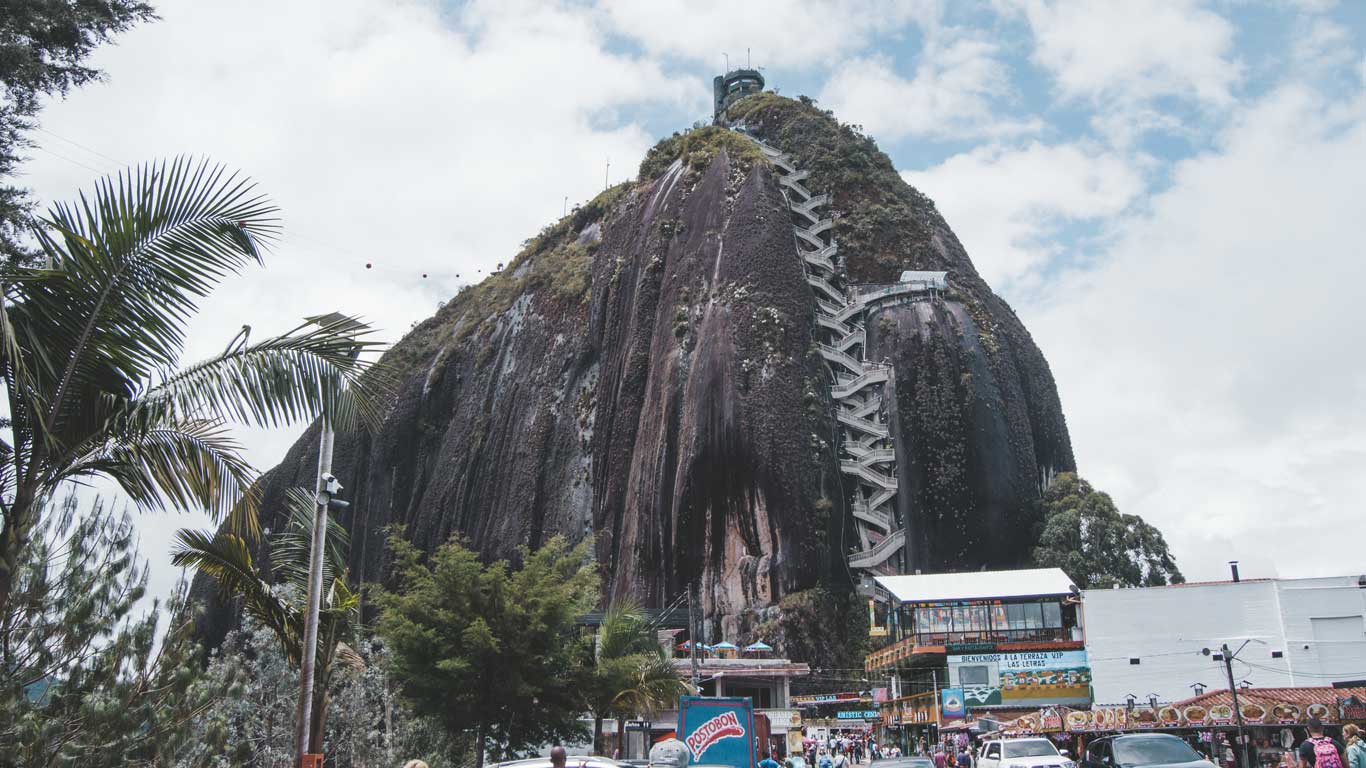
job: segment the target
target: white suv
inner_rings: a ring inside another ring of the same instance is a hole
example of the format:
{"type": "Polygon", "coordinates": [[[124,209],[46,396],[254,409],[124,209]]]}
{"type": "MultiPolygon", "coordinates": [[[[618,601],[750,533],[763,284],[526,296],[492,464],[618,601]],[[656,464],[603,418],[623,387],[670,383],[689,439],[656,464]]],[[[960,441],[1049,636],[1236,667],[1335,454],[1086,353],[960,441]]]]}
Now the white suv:
{"type": "Polygon", "coordinates": [[[993,740],[984,742],[975,768],[1076,768],[1076,764],[1058,751],[1052,742],[1044,738],[1020,738],[1022,739],[993,740]]]}

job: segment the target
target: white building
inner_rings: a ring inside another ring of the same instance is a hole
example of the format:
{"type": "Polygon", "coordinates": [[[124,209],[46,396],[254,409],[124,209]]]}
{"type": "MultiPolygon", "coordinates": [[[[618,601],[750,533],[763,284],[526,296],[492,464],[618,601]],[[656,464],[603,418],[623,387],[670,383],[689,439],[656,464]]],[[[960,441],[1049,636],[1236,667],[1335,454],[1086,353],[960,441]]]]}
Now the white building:
{"type": "Polygon", "coordinates": [[[1225,666],[1213,657],[1226,642],[1234,651],[1250,640],[1233,662],[1234,681],[1257,687],[1327,686],[1335,682],[1366,679],[1366,575],[1306,579],[1255,579],[1162,587],[1083,591],[1083,611],[1095,703],[1123,703],[1130,694],[1144,701],[1154,694],[1161,701],[1176,701],[1192,696],[1198,683],[1211,690],[1229,685],[1225,666]]]}

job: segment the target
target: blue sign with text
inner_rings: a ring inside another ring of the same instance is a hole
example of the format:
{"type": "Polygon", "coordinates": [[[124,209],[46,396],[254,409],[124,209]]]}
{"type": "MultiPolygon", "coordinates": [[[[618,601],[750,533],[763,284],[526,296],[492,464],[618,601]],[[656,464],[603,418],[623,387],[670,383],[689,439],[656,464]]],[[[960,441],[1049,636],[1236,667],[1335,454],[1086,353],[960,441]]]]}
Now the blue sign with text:
{"type": "Polygon", "coordinates": [[[735,768],[755,768],[755,737],[752,701],[749,697],[722,697],[716,698],[685,696],[680,698],[678,736],[688,748],[690,764],[726,765],[735,768]]]}

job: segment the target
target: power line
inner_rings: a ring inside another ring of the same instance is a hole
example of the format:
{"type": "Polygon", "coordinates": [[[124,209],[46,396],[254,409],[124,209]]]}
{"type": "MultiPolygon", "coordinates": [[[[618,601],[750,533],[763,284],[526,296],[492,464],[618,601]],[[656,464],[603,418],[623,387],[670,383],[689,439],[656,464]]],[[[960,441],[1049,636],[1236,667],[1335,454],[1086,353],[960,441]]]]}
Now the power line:
{"type": "Polygon", "coordinates": [[[35,129],[46,134],[91,153],[98,156],[111,161],[121,166],[129,166],[130,164],[75,141],[57,134],[39,126],[35,129]]]}
{"type": "Polygon", "coordinates": [[[100,169],[66,156],[54,151],[40,145],[35,145],[38,150],[73,164],[87,169],[99,174],[104,175],[110,173],[106,170],[100,169]]]}

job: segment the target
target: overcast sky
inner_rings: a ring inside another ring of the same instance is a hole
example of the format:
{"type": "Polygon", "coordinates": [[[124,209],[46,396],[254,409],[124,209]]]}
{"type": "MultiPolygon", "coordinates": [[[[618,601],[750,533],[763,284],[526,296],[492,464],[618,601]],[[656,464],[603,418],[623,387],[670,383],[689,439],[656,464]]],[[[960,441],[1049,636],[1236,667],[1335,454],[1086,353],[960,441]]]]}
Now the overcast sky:
{"type": "MultiPolygon", "coordinates": [[[[109,77],[48,106],[23,180],[42,201],[62,199],[126,163],[187,153],[207,156],[250,173],[283,208],[287,235],[264,269],[231,281],[207,303],[192,330],[188,358],[217,352],[245,322],[258,334],[285,330],[302,315],[335,309],[365,315],[394,340],[464,284],[481,278],[569,205],[633,174],[656,139],[710,116],[710,76],[749,57],[783,95],[807,94],[875,137],[908,181],[934,198],[989,283],[1016,308],[1053,367],[1082,474],[1163,531],[1189,579],[1223,578],[1228,559],[1241,559],[1245,576],[1306,576],[1361,572],[1366,519],[1366,332],[1360,319],[1366,235],[1366,3],[1147,0],[1143,3],[1058,0],[791,2],[680,0],[572,2],[159,1],[163,21],[137,29],[93,57],[109,77]]],[[[256,466],[273,466],[298,433],[243,431],[256,466]]],[[[148,554],[161,563],[173,528],[201,522],[192,516],[148,516],[143,526],[148,554]]]]}

